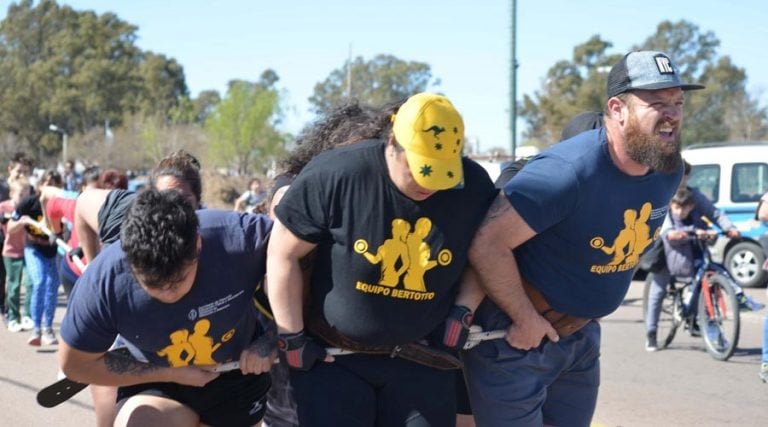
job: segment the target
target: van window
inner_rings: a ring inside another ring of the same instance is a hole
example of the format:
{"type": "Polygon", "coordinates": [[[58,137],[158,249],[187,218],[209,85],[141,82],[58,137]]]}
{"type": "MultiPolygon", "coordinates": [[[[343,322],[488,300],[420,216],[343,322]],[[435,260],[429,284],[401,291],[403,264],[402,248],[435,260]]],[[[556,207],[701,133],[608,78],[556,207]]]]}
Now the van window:
{"type": "Polygon", "coordinates": [[[743,203],[744,202],[757,202],[768,188],[768,164],[762,163],[738,163],[733,166],[731,189],[731,198],[733,202],[743,203]]]}
{"type": "Polygon", "coordinates": [[[719,199],[720,166],[715,164],[704,164],[700,165],[693,165],[687,185],[697,189],[702,193],[713,203],[717,203],[719,199]]]}

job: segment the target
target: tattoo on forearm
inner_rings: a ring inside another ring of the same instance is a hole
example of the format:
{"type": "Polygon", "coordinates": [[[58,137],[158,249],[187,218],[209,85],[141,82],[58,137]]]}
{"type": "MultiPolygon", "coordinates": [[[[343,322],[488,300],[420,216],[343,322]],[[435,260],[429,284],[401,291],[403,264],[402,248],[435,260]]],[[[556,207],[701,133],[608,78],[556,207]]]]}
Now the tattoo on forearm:
{"type": "Polygon", "coordinates": [[[501,192],[494,200],[487,212],[483,221],[480,226],[481,228],[494,220],[502,215],[510,209],[510,205],[505,196],[501,192]]]}
{"type": "Polygon", "coordinates": [[[148,372],[157,370],[159,367],[155,365],[140,362],[130,357],[108,354],[104,358],[104,362],[108,370],[108,371],[119,374],[142,375],[148,372]]]}

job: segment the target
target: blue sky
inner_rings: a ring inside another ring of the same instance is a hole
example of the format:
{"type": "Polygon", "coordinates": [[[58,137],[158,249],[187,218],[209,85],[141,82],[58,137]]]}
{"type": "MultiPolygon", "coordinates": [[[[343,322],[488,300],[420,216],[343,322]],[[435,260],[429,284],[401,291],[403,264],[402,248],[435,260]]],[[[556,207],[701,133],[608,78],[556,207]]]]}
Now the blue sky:
{"type": "MultiPolygon", "coordinates": [[[[288,108],[282,128],[294,134],[312,119],[307,100],[315,84],[343,65],[350,53],[369,59],[380,53],[430,64],[434,76],[443,82],[437,89],[449,97],[464,116],[467,138],[478,138],[482,149],[510,146],[509,116],[511,0],[390,0],[382,2],[354,0],[292,0],[274,1],[252,0],[66,0],[61,2],[79,10],[110,11],[138,27],[138,46],[175,58],[184,68],[188,86],[193,97],[205,89],[215,89],[224,94],[229,79],[256,80],[263,70],[271,68],[278,72],[288,108]]],[[[760,96],[761,105],[768,106],[768,58],[764,46],[768,39],[768,7],[764,1],[667,0],[621,1],[589,0],[517,0],[517,100],[539,89],[547,70],[559,60],[571,59],[573,48],[596,34],[613,43],[612,53],[623,53],[655,32],[658,22],[685,19],[699,26],[700,30],[714,32],[721,42],[719,55],[729,55],[735,64],[747,70],[749,91],[760,96]]],[[[9,0],[0,0],[0,18],[4,18],[9,0]]],[[[518,132],[525,125],[519,121],[518,132]]]]}

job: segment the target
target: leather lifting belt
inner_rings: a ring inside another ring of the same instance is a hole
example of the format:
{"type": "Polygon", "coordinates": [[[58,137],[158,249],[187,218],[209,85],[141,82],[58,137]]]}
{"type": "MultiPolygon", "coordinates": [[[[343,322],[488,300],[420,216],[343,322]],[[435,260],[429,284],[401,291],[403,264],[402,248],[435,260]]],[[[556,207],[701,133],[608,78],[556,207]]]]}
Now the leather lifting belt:
{"type": "Polygon", "coordinates": [[[393,357],[398,357],[430,367],[443,370],[460,369],[464,366],[457,357],[447,352],[416,342],[400,345],[364,345],[356,342],[339,333],[335,328],[329,325],[322,315],[312,313],[307,318],[305,326],[308,331],[333,346],[360,353],[389,355],[393,357]]]}
{"type": "Polygon", "coordinates": [[[593,319],[578,317],[554,311],[540,291],[524,279],[522,281],[523,287],[528,297],[531,301],[536,311],[549,321],[560,337],[566,337],[576,332],[582,328],[593,319]]]}

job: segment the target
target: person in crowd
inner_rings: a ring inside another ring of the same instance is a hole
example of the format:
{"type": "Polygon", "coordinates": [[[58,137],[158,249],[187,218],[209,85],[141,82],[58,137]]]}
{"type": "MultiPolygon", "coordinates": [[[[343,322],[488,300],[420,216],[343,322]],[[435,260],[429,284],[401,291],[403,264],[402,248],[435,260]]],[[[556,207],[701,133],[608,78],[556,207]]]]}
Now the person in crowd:
{"type": "MultiPolygon", "coordinates": [[[[93,260],[102,248],[118,241],[125,214],[138,193],[121,188],[112,189],[92,189],[83,192],[78,198],[75,210],[75,229],[78,234],[83,255],[86,261],[93,260]]],[[[199,160],[184,150],[178,150],[161,159],[152,171],[150,178],[151,187],[158,190],[174,189],[182,193],[185,199],[197,209],[202,207],[202,185],[199,160]]],[[[90,385],[96,416],[96,424],[100,427],[112,426],[115,418],[115,402],[117,390],[112,386],[90,385]]],[[[131,348],[131,344],[123,338],[118,338],[115,343],[115,347],[126,347],[131,348]]]]}
{"type": "Polygon", "coordinates": [[[128,187],[128,180],[127,175],[122,171],[117,169],[109,168],[102,171],[99,177],[98,184],[98,188],[105,189],[119,189],[126,190],[128,187]]]}
{"type": "MultiPolygon", "coordinates": [[[[603,112],[587,111],[578,114],[571,119],[562,130],[560,142],[571,138],[581,133],[594,129],[598,129],[603,127],[603,112]]],[[[472,409],[466,389],[466,383],[463,375],[457,375],[457,408],[458,412],[457,419],[457,427],[474,427],[475,423],[472,414],[472,409]]],[[[532,157],[525,157],[504,164],[499,175],[494,183],[497,189],[503,189],[507,182],[523,168],[532,157]]]]}
{"type": "MultiPolygon", "coordinates": [[[[32,169],[33,163],[31,159],[23,152],[16,152],[11,158],[7,168],[7,178],[0,177],[0,203],[8,200],[10,196],[10,182],[20,177],[28,177],[32,169]]],[[[6,298],[6,291],[5,286],[0,286],[0,318],[5,319],[6,310],[7,308],[5,304],[6,298]]],[[[0,283],[6,284],[6,270],[4,264],[0,264],[0,283]]],[[[2,250],[5,238],[4,227],[0,229],[0,251],[2,250]]]]}
{"type": "Polygon", "coordinates": [[[283,359],[291,368],[290,377],[301,425],[401,425],[426,421],[434,425],[455,424],[455,375],[450,369],[461,365],[451,354],[415,344],[428,335],[435,344],[449,350],[461,349],[471,322],[472,309],[483,298],[478,288],[459,288],[469,242],[495,192],[487,173],[473,161],[462,157],[464,138],[462,118],[447,98],[425,92],[411,97],[395,111],[379,114],[380,122],[393,121],[378,138],[333,149],[312,159],[288,189],[275,210],[277,218],[268,249],[268,295],[280,335],[279,345],[283,359]],[[316,253],[306,305],[300,260],[315,249],[316,253]],[[362,353],[332,359],[322,347],[337,346],[362,353]]]}
{"type": "MultiPolygon", "coordinates": [[[[759,377],[764,383],[768,383],[768,314],[763,317],[763,330],[762,343],[761,364],[759,372],[759,377]]],[[[757,219],[764,223],[768,223],[768,193],[765,193],[761,198],[755,215],[757,219]]],[[[764,236],[761,238],[761,242],[767,257],[768,257],[768,236],[764,236]]],[[[768,258],[763,266],[763,269],[768,270],[768,258]]]]}
{"type": "MultiPolygon", "coordinates": [[[[691,195],[693,203],[692,217],[698,219],[696,223],[699,228],[705,228],[706,224],[699,219],[705,217],[717,224],[729,238],[740,238],[740,233],[730,219],[721,211],[702,193],[696,189],[687,185],[691,170],[691,165],[684,161],[684,174],[678,189],[686,189],[691,195]]],[[[645,350],[651,352],[658,351],[657,329],[661,308],[661,302],[666,294],[666,290],[673,276],[670,272],[669,267],[665,265],[652,274],[651,283],[648,300],[648,306],[646,316],[646,339],[645,350]]],[[[735,289],[741,309],[759,311],[764,306],[745,294],[740,286],[736,285],[735,289]]],[[[665,247],[665,255],[668,260],[670,254],[666,254],[668,243],[665,247]]],[[[698,335],[697,324],[692,332],[698,335]]]]}
{"type": "Polygon", "coordinates": [[[594,411],[599,383],[600,325],[594,320],[615,311],[624,298],[640,256],[655,238],[683,173],[680,138],[685,90],[704,88],[700,85],[681,83],[677,67],[665,53],[649,51],[627,53],[609,72],[603,128],[588,131],[555,145],[533,158],[505,185],[476,234],[469,251],[470,263],[477,273],[476,278],[488,296],[476,311],[475,322],[485,330],[507,329],[506,340],[487,341],[463,353],[468,388],[475,419],[478,426],[521,425],[558,425],[589,426],[594,411]]]}
{"type": "Polygon", "coordinates": [[[266,246],[272,223],[266,216],[213,210],[197,211],[182,193],[174,189],[162,191],[151,189],[138,194],[125,215],[119,243],[111,245],[95,258],[76,285],[62,324],[59,358],[62,370],[72,380],[118,387],[116,425],[255,425],[261,420],[270,383],[268,372],[276,355],[274,331],[265,330],[252,299],[253,292],[265,273],[266,246]],[[118,334],[129,337],[146,361],[134,360],[107,352],[118,334]],[[211,371],[215,364],[238,360],[240,369],[220,374],[211,371]]]}
{"type": "MultiPolygon", "coordinates": [[[[45,220],[38,193],[34,193],[20,200],[12,217],[8,224],[8,230],[14,230],[21,226],[26,231],[24,253],[25,263],[32,287],[30,306],[32,319],[34,324],[32,333],[28,340],[28,344],[32,346],[49,345],[59,344],[52,326],[57,302],[58,276],[56,264],[56,257],[57,249],[54,239],[37,225],[47,226],[45,220]]],[[[61,177],[56,171],[50,170],[43,175],[41,182],[41,186],[62,186],[61,177]]]]}
{"type": "Polygon", "coordinates": [[[27,331],[33,329],[34,325],[31,316],[31,309],[30,305],[32,292],[32,286],[26,271],[24,258],[25,234],[23,224],[19,223],[12,228],[8,224],[9,220],[20,202],[29,195],[30,187],[29,183],[23,174],[10,181],[10,199],[0,203],[0,214],[2,214],[2,229],[5,236],[5,242],[2,249],[3,263],[5,267],[6,275],[5,285],[7,292],[5,303],[8,311],[6,317],[7,327],[10,332],[27,331]],[[24,285],[24,316],[21,315],[21,285],[24,285]]]}
{"type": "Polygon", "coordinates": [[[240,212],[251,212],[261,203],[266,199],[267,194],[262,187],[262,181],[258,178],[254,178],[249,181],[248,189],[237,198],[234,205],[234,210],[240,212]]]}
{"type": "MultiPolygon", "coordinates": [[[[319,119],[303,130],[295,142],[298,147],[278,162],[278,175],[273,178],[265,210],[273,220],[276,216],[274,210],[296,176],[310,160],[323,152],[339,146],[346,145],[378,137],[389,121],[382,118],[380,110],[360,105],[356,100],[331,109],[319,119]]],[[[267,408],[264,419],[264,427],[295,427],[299,425],[296,406],[289,380],[289,369],[287,364],[277,364],[270,372],[272,379],[272,387],[268,393],[267,408]]],[[[260,307],[268,318],[273,318],[264,287],[257,291],[256,298],[260,307]]],[[[311,266],[312,253],[302,262],[304,280],[308,283],[311,266]]]]}
{"type": "Polygon", "coordinates": [[[68,159],[64,164],[64,170],[62,175],[63,185],[63,189],[67,191],[78,192],[81,190],[82,180],[82,176],[78,173],[76,169],[74,160],[68,159]]]}

